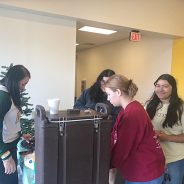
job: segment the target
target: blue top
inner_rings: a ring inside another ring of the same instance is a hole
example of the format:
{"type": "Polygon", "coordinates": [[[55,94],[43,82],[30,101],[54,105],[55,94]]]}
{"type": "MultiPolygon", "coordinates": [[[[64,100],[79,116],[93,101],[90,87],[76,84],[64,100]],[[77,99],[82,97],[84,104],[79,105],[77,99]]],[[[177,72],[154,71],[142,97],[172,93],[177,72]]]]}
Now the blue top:
{"type": "Polygon", "coordinates": [[[89,88],[85,90],[84,90],[80,96],[76,101],[74,105],[74,108],[77,109],[83,110],[88,109],[93,109],[94,111],[96,103],[91,100],[89,92],[90,91],[89,88]]]}
{"type": "MultiPolygon", "coordinates": [[[[73,108],[76,109],[84,110],[88,109],[92,109],[95,110],[95,106],[96,104],[95,102],[91,100],[90,95],[90,88],[89,88],[85,90],[84,90],[80,96],[76,101],[73,108]]],[[[100,101],[96,103],[104,103],[109,105],[112,110],[111,109],[111,113],[110,116],[111,114],[114,121],[115,121],[116,117],[117,116],[119,111],[120,111],[120,107],[115,107],[111,104],[109,103],[111,102],[107,101],[107,97],[105,93],[104,94],[104,95],[100,101]]]]}

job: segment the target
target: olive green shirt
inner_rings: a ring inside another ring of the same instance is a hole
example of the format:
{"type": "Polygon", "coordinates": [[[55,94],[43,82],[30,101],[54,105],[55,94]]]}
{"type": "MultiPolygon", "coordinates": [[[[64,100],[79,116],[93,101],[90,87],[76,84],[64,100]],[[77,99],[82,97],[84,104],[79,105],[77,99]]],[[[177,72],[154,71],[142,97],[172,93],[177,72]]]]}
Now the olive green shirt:
{"type": "MultiPolygon", "coordinates": [[[[182,114],[181,123],[175,124],[172,128],[168,127],[163,128],[162,125],[166,117],[167,112],[169,104],[170,103],[163,103],[163,106],[157,110],[155,115],[152,121],[155,130],[156,130],[164,132],[169,135],[177,135],[184,134],[184,114],[182,114]]],[[[180,143],[165,141],[161,141],[160,143],[165,155],[166,159],[166,163],[169,163],[174,162],[179,160],[184,159],[184,143],[180,143]]]]}

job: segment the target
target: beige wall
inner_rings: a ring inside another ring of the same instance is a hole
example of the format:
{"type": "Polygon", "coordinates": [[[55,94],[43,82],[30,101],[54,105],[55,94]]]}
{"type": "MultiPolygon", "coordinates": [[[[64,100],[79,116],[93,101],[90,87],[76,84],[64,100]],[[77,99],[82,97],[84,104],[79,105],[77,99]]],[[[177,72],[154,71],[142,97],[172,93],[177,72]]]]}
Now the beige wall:
{"type": "Polygon", "coordinates": [[[80,94],[80,86],[81,80],[86,79],[87,81],[87,87],[91,86],[91,84],[95,81],[98,74],[104,69],[108,68],[112,69],[116,71],[116,73],[120,73],[128,77],[128,78],[132,78],[139,88],[139,91],[136,97],[139,101],[144,102],[150,97],[153,91],[153,83],[160,74],[167,73],[171,73],[172,49],[172,40],[168,39],[153,38],[149,37],[144,37],[141,42],[131,42],[127,40],[123,40],[99,47],[80,52],[77,53],[77,96],[81,95],[80,94]]]}
{"type": "Polygon", "coordinates": [[[21,11],[23,11],[23,8],[36,11],[45,12],[66,16],[72,18],[84,19],[89,20],[127,27],[141,29],[145,30],[173,35],[184,36],[184,23],[182,17],[184,17],[184,10],[183,12],[184,4],[184,0],[153,0],[155,1],[143,0],[134,1],[126,0],[92,0],[94,1],[86,0],[30,0],[25,1],[19,0],[1,0],[0,3],[1,6],[6,5],[22,8],[21,11]]]}
{"type": "MultiPolygon", "coordinates": [[[[184,36],[184,24],[182,18],[184,14],[183,8],[184,2],[180,0],[157,0],[153,1],[141,0],[137,1],[117,0],[96,0],[92,1],[80,0],[77,1],[73,0],[33,0],[29,1],[15,0],[0,0],[0,7],[28,14],[33,14],[36,16],[43,15],[45,22],[49,17],[56,20],[61,19],[74,23],[76,19],[84,19],[122,26],[140,29],[167,34],[180,36],[184,36]]],[[[78,81],[86,77],[87,69],[95,71],[90,74],[92,80],[105,66],[113,68],[119,72],[129,75],[137,80],[138,84],[146,90],[137,95],[142,102],[146,96],[148,96],[150,87],[144,88],[145,80],[148,84],[148,75],[149,77],[149,83],[155,79],[159,73],[170,72],[171,50],[172,40],[153,39],[140,42],[136,45],[125,41],[109,45],[104,50],[104,47],[93,49],[85,52],[89,54],[79,55],[78,57],[84,68],[79,72],[78,81]],[[86,65],[90,67],[85,69],[86,64],[85,61],[90,62],[86,65]],[[81,75],[83,71],[84,76],[81,75]]],[[[56,75],[58,80],[56,83],[64,84],[65,92],[63,92],[63,87],[60,94],[63,98],[68,97],[63,102],[67,107],[71,105],[71,100],[67,100],[72,96],[69,92],[73,93],[74,83],[71,79],[74,79],[74,66],[75,50],[74,46],[75,38],[75,25],[68,25],[65,23],[59,23],[59,25],[52,25],[52,22],[42,24],[36,17],[35,20],[29,20],[28,27],[36,20],[33,27],[30,31],[19,31],[23,28],[28,26],[26,21],[21,23],[17,34],[19,39],[23,41],[25,45],[18,47],[18,51],[13,55],[18,55],[21,62],[28,61],[34,59],[36,62],[30,66],[38,67],[38,71],[43,65],[48,69],[42,70],[50,76],[54,78],[49,71],[53,69],[53,71],[57,70],[56,75]],[[34,47],[41,44],[35,55],[34,47]],[[27,35],[35,36],[35,39],[27,39],[27,35]],[[52,61],[51,65],[45,66],[46,61],[52,61]],[[38,66],[37,65],[41,59],[43,63],[38,66]],[[47,49],[44,48],[51,43],[51,46],[47,49]],[[42,41],[46,39],[46,44],[42,41]],[[59,32],[63,36],[61,38],[59,32]],[[65,85],[69,82],[69,86],[65,85]],[[69,91],[67,95],[65,91],[69,91]],[[55,66],[54,69],[50,66],[55,66]],[[37,36],[39,32],[40,37],[37,36]]],[[[13,29],[17,29],[16,23],[10,33],[14,35],[13,29]]],[[[47,77],[42,79],[43,84],[47,83],[47,77]]],[[[12,44],[11,39],[7,39],[9,44],[12,44]]],[[[17,50],[16,43],[13,50],[17,50]]],[[[5,24],[4,18],[1,27],[5,24]]],[[[10,17],[15,16],[15,11],[10,17]]],[[[91,79],[87,79],[89,85],[91,79]]],[[[54,91],[58,91],[58,87],[56,87],[54,91]]],[[[77,89],[77,95],[79,95],[79,89],[77,89]]],[[[51,91],[55,95],[59,93],[51,91]]],[[[10,50],[8,46],[5,51],[10,50]]],[[[9,21],[9,26],[13,23],[9,21]]],[[[4,59],[4,54],[0,57],[4,59]]],[[[8,33],[5,33],[6,37],[8,33]]],[[[1,61],[7,61],[6,59],[1,61]]]]}
{"type": "Polygon", "coordinates": [[[4,8],[0,8],[0,48],[1,52],[0,57],[0,66],[8,66],[12,62],[15,64],[24,64],[30,71],[32,76],[30,82],[27,87],[31,99],[30,103],[43,105],[47,108],[47,99],[50,98],[57,97],[61,99],[61,109],[71,108],[73,106],[75,82],[75,44],[76,36],[75,21],[52,17],[17,11],[4,8]]]}

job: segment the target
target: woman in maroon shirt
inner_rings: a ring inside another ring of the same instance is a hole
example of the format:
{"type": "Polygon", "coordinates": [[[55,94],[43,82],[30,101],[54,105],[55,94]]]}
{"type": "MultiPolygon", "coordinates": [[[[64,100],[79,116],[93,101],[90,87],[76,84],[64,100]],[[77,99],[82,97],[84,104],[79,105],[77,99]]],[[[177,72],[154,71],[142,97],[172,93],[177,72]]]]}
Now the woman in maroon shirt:
{"type": "Polygon", "coordinates": [[[133,99],[138,89],[136,85],[132,81],[121,75],[114,75],[105,83],[105,90],[108,96],[108,100],[115,106],[122,106],[122,109],[119,113],[112,131],[111,159],[111,168],[117,168],[122,175],[126,182],[124,183],[129,184],[137,183],[161,184],[163,180],[163,176],[165,164],[165,159],[161,148],[154,131],[151,121],[146,112],[141,104],[133,99]]]}

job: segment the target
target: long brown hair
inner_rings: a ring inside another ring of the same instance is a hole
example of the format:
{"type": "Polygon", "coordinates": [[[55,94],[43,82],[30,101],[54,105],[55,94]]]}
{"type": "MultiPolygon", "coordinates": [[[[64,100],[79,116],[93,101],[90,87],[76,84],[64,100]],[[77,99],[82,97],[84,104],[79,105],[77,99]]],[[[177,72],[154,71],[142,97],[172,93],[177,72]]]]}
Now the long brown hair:
{"type": "MultiPolygon", "coordinates": [[[[181,118],[183,111],[183,100],[180,98],[179,97],[177,91],[177,86],[175,78],[172,75],[168,74],[164,74],[160,76],[159,76],[157,80],[154,83],[155,86],[159,80],[166,80],[172,87],[172,91],[171,96],[169,102],[170,103],[167,111],[166,118],[162,125],[164,127],[162,128],[169,127],[174,127],[172,126],[179,123],[180,122],[181,124],[181,118]]],[[[161,100],[158,97],[155,92],[154,92],[151,98],[145,103],[147,103],[146,110],[148,113],[151,119],[153,119],[156,113],[157,108],[160,103],[162,104],[161,100]]]]}
{"type": "Polygon", "coordinates": [[[90,87],[90,91],[89,92],[91,100],[96,103],[103,101],[107,98],[103,91],[101,89],[101,83],[103,79],[103,77],[109,77],[115,74],[116,73],[112,70],[110,69],[106,69],[102,71],[97,78],[95,83],[90,87]]]}
{"type": "Polygon", "coordinates": [[[27,77],[31,78],[30,73],[27,68],[26,68],[22,65],[13,65],[8,71],[5,76],[1,81],[0,79],[0,83],[6,87],[16,107],[21,111],[21,95],[19,87],[19,81],[20,81],[26,77],[27,77]]]}

